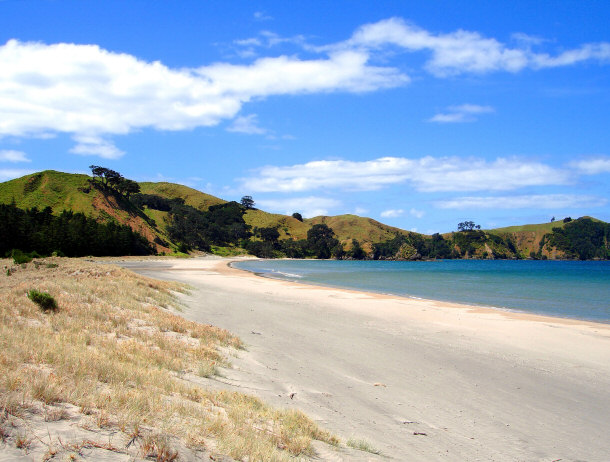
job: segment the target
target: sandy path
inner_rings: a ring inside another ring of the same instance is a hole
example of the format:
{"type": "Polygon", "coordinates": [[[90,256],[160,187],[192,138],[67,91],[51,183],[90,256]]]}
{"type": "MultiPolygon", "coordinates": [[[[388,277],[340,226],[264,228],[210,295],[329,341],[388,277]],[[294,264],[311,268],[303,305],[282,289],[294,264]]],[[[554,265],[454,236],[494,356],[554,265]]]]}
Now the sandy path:
{"type": "Polygon", "coordinates": [[[273,405],[298,407],[341,437],[364,439],[388,458],[413,461],[451,460],[470,461],[610,461],[610,326],[470,308],[456,305],[313,287],[260,278],[226,267],[226,261],[196,259],[153,262],[128,262],[123,265],[145,275],[188,282],[196,289],[186,298],[185,318],[221,326],[240,336],[247,344],[247,352],[241,352],[216,385],[257,395],[273,405]]]}

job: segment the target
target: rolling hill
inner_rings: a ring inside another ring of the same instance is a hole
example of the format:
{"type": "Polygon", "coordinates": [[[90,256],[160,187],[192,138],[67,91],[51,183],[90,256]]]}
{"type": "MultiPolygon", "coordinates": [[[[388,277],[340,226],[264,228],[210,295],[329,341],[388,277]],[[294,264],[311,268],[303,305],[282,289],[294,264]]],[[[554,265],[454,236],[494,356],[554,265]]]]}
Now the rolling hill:
{"type": "MultiPolygon", "coordinates": [[[[8,204],[13,203],[20,208],[51,208],[55,215],[65,210],[83,213],[101,222],[113,221],[128,225],[147,239],[159,253],[175,251],[179,243],[170,241],[168,230],[170,223],[169,212],[147,207],[138,208],[124,196],[110,190],[92,186],[89,175],[64,173],[52,170],[47,170],[5,182],[0,184],[0,203],[8,204]]],[[[306,239],[308,230],[314,225],[323,224],[331,227],[347,251],[352,247],[352,240],[357,240],[367,253],[372,253],[375,245],[393,240],[403,246],[401,256],[405,252],[405,245],[410,248],[409,253],[417,254],[431,238],[383,224],[373,219],[354,215],[320,216],[301,221],[291,216],[269,213],[256,209],[246,210],[244,221],[253,228],[277,228],[280,240],[290,239],[297,240],[306,239]]],[[[521,225],[474,232],[469,234],[449,233],[443,235],[456,258],[574,258],[574,254],[562,239],[551,239],[555,228],[564,229],[567,223],[561,220],[551,223],[521,225]]],[[[182,199],[186,205],[205,212],[211,207],[229,203],[224,200],[183,185],[164,182],[141,182],[141,194],[159,196],[166,199],[182,199]]],[[[607,236],[604,241],[595,245],[607,245],[607,236]]],[[[596,223],[603,223],[598,220],[592,219],[596,223]]]]}
{"type": "Polygon", "coordinates": [[[51,208],[54,214],[58,214],[65,210],[80,212],[101,222],[115,221],[119,223],[128,225],[135,231],[142,235],[155,246],[157,252],[171,252],[168,237],[163,226],[158,226],[156,222],[118,194],[104,194],[101,190],[91,187],[89,180],[92,178],[86,175],[65,173],[52,170],[46,170],[9,181],[0,184],[0,203],[8,204],[13,203],[18,207],[23,209],[36,207],[41,210],[47,207],[51,208]]]}

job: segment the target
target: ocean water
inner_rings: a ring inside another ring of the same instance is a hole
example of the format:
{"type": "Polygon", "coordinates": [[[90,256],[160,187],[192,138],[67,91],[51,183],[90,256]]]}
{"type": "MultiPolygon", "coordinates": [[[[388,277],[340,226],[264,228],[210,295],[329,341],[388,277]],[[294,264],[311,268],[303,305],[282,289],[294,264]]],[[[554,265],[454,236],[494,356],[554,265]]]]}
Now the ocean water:
{"type": "Polygon", "coordinates": [[[413,262],[389,261],[329,261],[307,260],[253,260],[234,263],[235,267],[271,277],[305,283],[427,299],[456,302],[538,314],[610,323],[610,262],[606,261],[444,260],[413,262]]]}

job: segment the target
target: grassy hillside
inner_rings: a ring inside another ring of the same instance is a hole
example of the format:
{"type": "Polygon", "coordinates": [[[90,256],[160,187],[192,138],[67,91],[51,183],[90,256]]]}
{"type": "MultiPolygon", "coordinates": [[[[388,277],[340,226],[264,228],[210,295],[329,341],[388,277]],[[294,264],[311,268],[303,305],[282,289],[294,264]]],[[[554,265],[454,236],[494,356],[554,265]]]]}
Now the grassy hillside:
{"type": "Polygon", "coordinates": [[[186,186],[172,183],[162,182],[155,183],[151,182],[143,182],[139,183],[142,194],[146,194],[157,195],[166,198],[180,198],[184,199],[185,203],[200,210],[207,210],[210,206],[222,204],[226,203],[227,201],[186,186]]]}
{"type": "Polygon", "coordinates": [[[325,224],[333,229],[338,239],[344,243],[351,244],[352,239],[357,239],[366,251],[370,251],[373,243],[385,241],[392,239],[396,234],[409,235],[407,231],[383,224],[373,219],[349,214],[336,216],[321,216],[306,220],[306,223],[312,226],[316,224],[325,224]]]}
{"type": "MultiPolygon", "coordinates": [[[[154,243],[158,252],[168,252],[174,247],[167,234],[170,212],[146,208],[139,209],[122,195],[91,186],[89,175],[71,174],[47,170],[0,184],[0,203],[15,203],[19,208],[50,207],[56,215],[65,210],[73,210],[102,221],[113,221],[128,225],[154,243]]],[[[245,222],[253,228],[276,228],[280,234],[280,240],[287,239],[301,240],[306,239],[308,230],[315,224],[327,224],[348,251],[351,247],[352,240],[358,240],[367,253],[371,253],[374,244],[392,240],[398,235],[414,238],[415,234],[404,230],[386,225],[370,218],[353,215],[321,216],[300,221],[290,216],[269,213],[256,209],[247,211],[244,217],[245,222]]],[[[449,233],[443,235],[455,251],[460,252],[464,246],[473,247],[467,255],[481,258],[498,255],[508,258],[528,258],[535,253],[538,258],[564,258],[566,254],[549,244],[548,239],[541,248],[540,244],[545,235],[553,232],[553,228],[565,228],[563,220],[550,223],[530,224],[485,230],[485,237],[476,242],[457,242],[462,236],[449,233]]],[[[205,212],[213,205],[227,204],[227,201],[186,186],[164,182],[144,182],[139,184],[143,194],[160,196],[167,199],[180,198],[188,205],[205,212]]],[[[429,238],[421,235],[418,239],[429,238]]]]}
{"type": "Polygon", "coordinates": [[[306,239],[308,230],[312,226],[306,222],[302,222],[290,216],[278,214],[268,213],[258,209],[247,211],[244,218],[247,224],[251,226],[261,228],[276,227],[280,233],[280,239],[306,239]]]}
{"type": "MultiPolygon", "coordinates": [[[[521,255],[526,258],[530,256],[531,252],[537,253],[540,249],[540,242],[545,235],[552,232],[554,228],[563,228],[565,224],[561,219],[557,221],[537,224],[529,224],[492,229],[487,232],[498,235],[503,237],[510,236],[515,244],[521,255]]],[[[556,249],[542,248],[542,255],[552,259],[559,258],[563,258],[564,254],[556,249]]]]}
{"type": "Polygon", "coordinates": [[[141,234],[150,242],[154,244],[158,252],[170,252],[170,248],[155,242],[155,237],[167,242],[163,226],[156,226],[153,221],[121,196],[114,194],[105,193],[89,184],[90,176],[79,174],[73,174],[47,170],[2,183],[0,183],[0,203],[10,204],[14,201],[18,208],[29,208],[36,207],[40,210],[50,206],[54,214],[58,214],[65,210],[70,210],[83,213],[102,222],[115,221],[129,226],[135,231],[141,234]]]}
{"type": "Polygon", "coordinates": [[[101,194],[96,190],[91,190],[88,181],[90,177],[86,175],[65,173],[52,170],[47,170],[2,183],[0,183],[0,203],[10,203],[14,200],[17,206],[21,208],[28,208],[37,207],[41,209],[48,206],[52,208],[54,213],[59,213],[64,210],[75,210],[96,217],[100,214],[93,206],[93,201],[101,194]]]}

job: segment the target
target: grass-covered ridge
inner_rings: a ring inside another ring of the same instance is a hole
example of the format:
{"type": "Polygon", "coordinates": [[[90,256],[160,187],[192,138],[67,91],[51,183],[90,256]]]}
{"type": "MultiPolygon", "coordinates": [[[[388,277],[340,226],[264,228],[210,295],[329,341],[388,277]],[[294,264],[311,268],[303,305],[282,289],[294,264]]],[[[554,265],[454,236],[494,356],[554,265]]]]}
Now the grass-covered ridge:
{"type": "Polygon", "coordinates": [[[159,243],[168,242],[163,226],[159,226],[142,211],[136,208],[125,198],[108,189],[100,188],[91,182],[91,177],[87,175],[65,173],[52,170],[46,170],[9,181],[0,183],[0,204],[14,204],[21,209],[27,209],[36,208],[40,210],[50,207],[54,215],[58,215],[65,211],[70,211],[83,214],[103,223],[113,222],[128,226],[134,231],[140,234],[153,245],[158,252],[172,252],[170,247],[159,243]]]}
{"type": "Polygon", "coordinates": [[[109,180],[48,170],[0,184],[0,203],[14,203],[21,209],[51,207],[55,215],[67,210],[83,213],[101,222],[114,222],[128,226],[146,239],[157,253],[183,253],[193,250],[210,251],[223,255],[234,255],[248,252],[260,257],[325,258],[358,258],[410,259],[445,258],[580,258],[590,255],[594,258],[608,258],[608,244],[580,226],[593,247],[576,243],[582,238],[572,231],[561,238],[551,237],[564,228],[569,220],[507,227],[488,230],[475,229],[428,236],[385,225],[373,219],[354,215],[321,216],[308,219],[268,212],[219,198],[186,186],[164,182],[135,184],[141,194],[124,194],[117,188],[107,187],[109,180]],[[328,226],[333,232],[332,252],[318,252],[307,234],[317,226],[328,226]],[[236,207],[241,205],[242,216],[237,216],[236,207]]]}
{"type": "Polygon", "coordinates": [[[170,199],[179,198],[183,199],[185,204],[196,208],[200,210],[207,210],[210,206],[222,204],[226,203],[227,201],[186,186],[173,183],[163,182],[141,182],[139,185],[143,194],[151,194],[158,195],[162,197],[170,199]]]}
{"type": "Polygon", "coordinates": [[[6,446],[39,455],[38,459],[56,457],[61,460],[77,457],[83,448],[96,448],[137,457],[169,460],[183,449],[196,453],[222,453],[241,460],[289,460],[295,456],[312,454],[310,444],[313,438],[336,444],[336,439],[320,429],[300,412],[275,410],[255,398],[242,394],[205,389],[206,378],[228,363],[219,347],[241,348],[240,340],[222,329],[185,320],[171,312],[178,304],[175,292],[188,290],[184,285],[153,280],[114,266],[95,264],[80,260],[54,259],[17,266],[7,259],[0,262],[5,269],[12,269],[0,281],[0,362],[3,372],[0,378],[0,438],[6,446]],[[34,291],[50,294],[57,303],[56,309],[45,312],[25,295],[34,291]],[[75,438],[69,441],[52,430],[68,420],[75,438]],[[110,431],[114,435],[110,441],[105,435],[110,431]]]}
{"type": "Polygon", "coordinates": [[[65,173],[52,170],[46,170],[2,183],[0,183],[0,203],[9,204],[14,201],[17,206],[24,209],[35,207],[40,208],[51,207],[54,213],[59,213],[64,210],[72,210],[96,217],[100,214],[93,205],[94,199],[101,194],[97,191],[91,191],[89,183],[90,177],[86,175],[65,173]]]}

